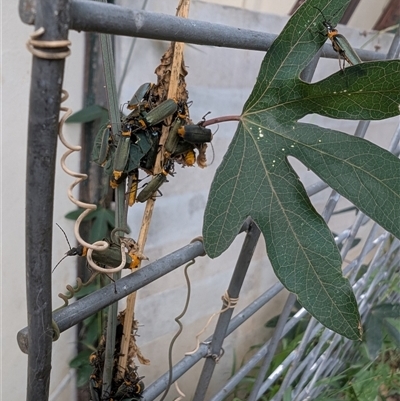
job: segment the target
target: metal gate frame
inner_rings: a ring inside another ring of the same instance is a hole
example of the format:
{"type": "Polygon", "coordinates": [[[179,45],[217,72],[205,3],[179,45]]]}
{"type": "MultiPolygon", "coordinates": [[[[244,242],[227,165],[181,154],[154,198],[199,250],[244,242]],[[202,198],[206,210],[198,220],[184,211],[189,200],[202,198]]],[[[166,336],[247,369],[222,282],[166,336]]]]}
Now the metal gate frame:
{"type": "MultiPolygon", "coordinates": [[[[134,292],[204,253],[203,244],[198,240],[99,290],[54,313],[51,307],[51,260],[54,183],[58,120],[65,59],[48,60],[33,55],[28,128],[28,144],[27,169],[29,176],[26,186],[26,258],[28,325],[18,333],[18,342],[22,351],[28,353],[28,377],[27,400],[48,400],[51,362],[53,323],[63,332],[95,313],[134,292]]],[[[206,45],[252,50],[266,51],[275,39],[275,35],[200,21],[181,18],[86,0],[20,0],[19,8],[21,20],[38,28],[43,26],[46,30],[40,40],[49,41],[67,41],[69,29],[206,45]]],[[[287,319],[296,299],[292,293],[288,298],[273,335],[259,350],[210,400],[223,400],[253,367],[262,362],[261,367],[249,400],[257,400],[288,368],[279,392],[272,401],[281,400],[286,390],[298,378],[298,383],[292,391],[292,401],[311,400],[324,389],[314,384],[318,379],[337,372],[341,368],[340,356],[350,351],[352,342],[325,328],[312,318],[301,343],[269,377],[265,377],[280,339],[308,313],[302,308],[294,317],[287,319]],[[306,346],[319,333],[319,340],[313,351],[303,358],[306,346]],[[328,343],[328,348],[322,351],[323,345],[328,343]]],[[[360,255],[348,264],[344,272],[351,279],[363,319],[373,303],[377,303],[386,289],[379,285],[380,280],[390,278],[398,270],[400,263],[400,242],[388,233],[378,234],[378,224],[374,224],[360,255]],[[378,249],[365,274],[356,282],[355,278],[364,258],[374,247],[378,249]]],[[[277,283],[232,318],[233,307],[220,314],[213,336],[203,342],[195,353],[186,356],[172,368],[173,382],[202,359],[206,358],[193,400],[200,401],[205,399],[206,392],[221,351],[224,339],[282,290],[282,284],[277,283]]],[[[260,234],[258,227],[249,218],[241,229],[247,233],[227,291],[232,299],[238,296],[260,234]]],[[[359,212],[355,222],[335,238],[337,244],[343,244],[341,255],[345,258],[360,227],[370,219],[359,212]]],[[[399,57],[400,34],[399,30],[387,55],[364,50],[356,50],[363,61],[399,57]]],[[[145,389],[142,401],[152,401],[167,388],[169,371],[145,389]]],[[[339,199],[339,195],[332,191],[322,215],[328,222],[339,199]]],[[[399,155],[400,128],[398,128],[389,147],[390,152],[399,155]]],[[[329,186],[321,181],[306,189],[311,197],[329,186]]],[[[320,57],[338,58],[331,46],[324,44],[320,57]]],[[[360,122],[354,135],[364,137],[369,122],[360,122]]],[[[306,72],[306,78],[310,79],[318,61],[317,56],[306,72]]],[[[64,43],[58,51],[67,49],[64,43]]]]}

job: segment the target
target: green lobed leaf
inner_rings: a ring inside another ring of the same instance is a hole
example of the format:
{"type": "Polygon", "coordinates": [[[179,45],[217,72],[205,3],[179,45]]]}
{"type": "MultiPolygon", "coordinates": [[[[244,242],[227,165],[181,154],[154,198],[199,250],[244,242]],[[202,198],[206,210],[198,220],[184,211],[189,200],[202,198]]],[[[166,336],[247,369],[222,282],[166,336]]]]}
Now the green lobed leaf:
{"type": "Polygon", "coordinates": [[[353,203],[362,211],[371,217],[387,230],[400,238],[400,210],[398,206],[400,201],[400,166],[399,159],[389,152],[377,146],[366,140],[336,131],[322,128],[308,124],[298,124],[292,145],[289,154],[295,157],[312,170],[330,186],[353,203]]]}
{"type": "Polygon", "coordinates": [[[336,24],[349,0],[324,1],[307,0],[293,16],[269,50],[262,63],[256,84],[245,106],[235,135],[213,181],[205,213],[203,233],[207,254],[211,257],[219,256],[232,242],[248,215],[256,222],[265,237],[268,254],[276,274],[288,290],[294,292],[303,306],[325,326],[351,339],[359,339],[360,320],[355,299],[349,282],[342,277],[340,256],[327,225],[312,206],[303,186],[286,158],[294,156],[311,169],[333,188],[354,203],[357,207],[395,235],[400,237],[400,210],[399,205],[400,183],[400,162],[395,156],[365,140],[297,121],[307,114],[314,113],[336,118],[363,119],[381,119],[399,114],[400,94],[400,60],[359,64],[339,72],[313,85],[300,80],[299,75],[326,39],[315,32],[322,27],[323,18],[315,7],[320,8],[332,24],[336,24]]]}
{"type": "MultiPolygon", "coordinates": [[[[384,320],[383,323],[384,328],[391,338],[395,346],[398,348],[400,347],[400,332],[398,328],[394,325],[393,325],[388,321],[384,320]]],[[[396,317],[399,318],[399,316],[396,317]]]]}
{"type": "MultiPolygon", "coordinates": [[[[82,220],[85,221],[93,221],[92,227],[90,231],[89,238],[89,242],[93,243],[94,241],[102,240],[107,237],[110,231],[114,228],[115,224],[115,212],[111,210],[99,207],[91,212],[82,220]]],[[[80,208],[70,212],[65,215],[65,218],[75,220],[80,216],[84,209],[80,208]]]]}
{"type": "Polygon", "coordinates": [[[77,370],[77,387],[83,386],[89,379],[91,373],[93,369],[89,363],[89,357],[92,351],[89,350],[82,351],[75,357],[70,361],[69,366],[77,370]]]}
{"type": "MultiPolygon", "coordinates": [[[[67,213],[65,216],[66,219],[77,220],[80,215],[80,214],[86,209],[80,208],[77,209],[67,213]]],[[[86,220],[88,220],[87,217],[86,220]]]]}
{"type": "Polygon", "coordinates": [[[299,302],[314,316],[328,327],[333,328],[351,338],[358,338],[358,313],[351,286],[341,273],[341,259],[330,231],[319,214],[313,208],[304,188],[286,158],[288,144],[282,144],[277,136],[263,130],[268,137],[269,147],[261,145],[249,132],[251,127],[246,127],[235,136],[214,180],[211,190],[205,217],[205,229],[204,234],[207,253],[211,256],[216,256],[232,242],[245,218],[250,215],[259,226],[265,238],[269,257],[278,277],[289,290],[297,294],[299,302]],[[279,145],[282,155],[268,153],[279,145]],[[252,163],[245,162],[252,159],[252,163]]]}
{"type": "Polygon", "coordinates": [[[102,240],[107,237],[109,233],[115,226],[115,212],[108,209],[102,208],[100,207],[95,210],[88,215],[92,216],[93,222],[92,227],[90,231],[89,240],[92,243],[96,241],[102,240]]]}
{"type": "Polygon", "coordinates": [[[297,114],[296,118],[300,118],[307,114],[314,113],[333,118],[364,120],[378,120],[392,117],[399,114],[400,94],[399,88],[400,82],[400,60],[386,60],[388,61],[368,62],[350,67],[336,73],[321,81],[312,84],[301,82],[295,87],[301,94],[301,98],[296,101],[293,108],[297,114]]]}
{"type": "Polygon", "coordinates": [[[99,118],[102,120],[100,121],[108,120],[108,110],[100,105],[92,105],[87,107],[86,107],[81,110],[77,112],[72,114],[66,121],[66,123],[84,123],[91,122],[99,118]]]}
{"type": "Polygon", "coordinates": [[[382,346],[383,340],[383,333],[382,331],[381,320],[377,318],[371,313],[367,317],[365,324],[365,342],[370,360],[374,360],[377,356],[382,346]]]}
{"type": "Polygon", "coordinates": [[[98,315],[96,315],[95,314],[96,318],[92,323],[92,324],[87,327],[87,330],[85,334],[85,339],[84,343],[89,347],[92,346],[94,349],[94,344],[96,344],[99,339],[100,335],[98,334],[102,332],[100,325],[100,320],[98,315]]]}
{"type": "Polygon", "coordinates": [[[141,160],[149,151],[153,145],[153,139],[150,134],[145,131],[141,131],[136,134],[137,138],[137,142],[130,146],[128,163],[126,169],[128,173],[138,168],[141,160]]]}
{"type": "Polygon", "coordinates": [[[371,309],[370,313],[374,315],[377,318],[381,320],[388,318],[395,318],[400,319],[400,304],[392,303],[384,303],[375,306],[371,309]]]}

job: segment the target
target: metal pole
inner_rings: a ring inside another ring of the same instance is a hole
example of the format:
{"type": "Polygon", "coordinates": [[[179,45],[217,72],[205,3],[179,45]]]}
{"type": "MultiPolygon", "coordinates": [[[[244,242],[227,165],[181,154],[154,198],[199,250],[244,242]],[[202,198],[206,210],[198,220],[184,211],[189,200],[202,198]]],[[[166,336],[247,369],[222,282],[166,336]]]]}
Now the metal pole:
{"type": "MultiPolygon", "coordinates": [[[[204,255],[204,248],[202,242],[196,241],[164,257],[121,279],[102,288],[67,306],[53,312],[53,320],[61,333],[102,309],[112,304],[170,272],[187,262],[199,256],[204,255]]],[[[25,353],[31,348],[31,343],[28,336],[28,328],[24,328],[19,331],[17,338],[20,349],[25,353]]]]}
{"type": "MultiPolygon", "coordinates": [[[[213,336],[210,347],[209,355],[204,364],[193,399],[193,401],[200,401],[204,399],[207,390],[216,364],[220,356],[223,342],[226,336],[228,326],[233,312],[233,308],[229,308],[220,314],[213,336]]],[[[238,298],[245,277],[261,232],[256,224],[252,223],[248,231],[244,242],[234,271],[228,288],[227,293],[231,299],[238,298]]],[[[227,307],[224,303],[223,308],[227,307]]]]}
{"type": "Polygon", "coordinates": [[[266,51],[277,36],[272,34],[245,29],[238,28],[220,24],[211,23],[207,21],[198,21],[165,14],[152,12],[114,5],[82,0],[73,0],[71,7],[71,21],[70,28],[79,31],[90,31],[151,39],[170,41],[176,41],[195,44],[266,51]]]}
{"type": "MultiPolygon", "coordinates": [[[[129,275],[94,292],[68,306],[56,310],[53,314],[53,321],[61,333],[106,307],[143,287],[197,257],[205,255],[203,243],[199,240],[197,240],[142,268],[134,273],[129,275]]],[[[20,330],[17,335],[18,344],[22,352],[27,353],[29,347],[28,338],[28,329],[27,327],[20,330]]],[[[247,219],[243,224],[239,232],[247,231],[251,220],[247,219]]]]}
{"type": "MultiPolygon", "coordinates": [[[[65,59],[48,59],[38,53],[33,56],[29,105],[26,198],[26,276],[28,323],[28,341],[30,345],[28,360],[27,401],[47,400],[49,395],[52,342],[53,338],[51,292],[51,270],[54,184],[58,125],[65,59]]],[[[37,2],[35,28],[44,28],[44,32],[36,41],[53,41],[66,40],[68,36],[69,0],[42,0],[37,2]]],[[[52,49],[40,48],[42,52],[54,53],[52,49]]],[[[35,48],[41,47],[36,44],[35,48]]]]}
{"type": "MultiPolygon", "coordinates": [[[[79,31],[92,31],[152,39],[190,43],[194,44],[253,50],[266,51],[271,45],[277,36],[272,34],[207,22],[181,18],[169,15],[139,10],[134,10],[130,8],[84,0],[72,0],[71,7],[71,23],[70,28],[79,31]]],[[[384,59],[385,55],[370,51],[355,49],[363,61],[384,59]]],[[[322,56],[337,59],[337,54],[328,43],[323,46],[322,56]]]]}
{"type": "MultiPolygon", "coordinates": [[[[277,35],[202,21],[180,18],[165,14],[134,10],[130,8],[107,4],[96,4],[96,2],[84,0],[72,0],[71,20],[70,28],[79,31],[106,33],[128,36],[169,41],[178,41],[186,43],[252,50],[267,51],[277,35]]],[[[20,16],[24,23],[33,24],[35,20],[35,13],[34,0],[20,0],[20,16]]],[[[357,55],[364,61],[381,60],[385,58],[384,54],[356,48],[357,55]]],[[[337,59],[337,54],[330,44],[325,44],[322,49],[321,57],[337,59]]]]}
{"type": "MultiPolygon", "coordinates": [[[[187,43],[243,49],[265,51],[269,48],[272,42],[277,36],[263,32],[237,28],[225,25],[193,20],[184,21],[180,18],[164,14],[132,10],[131,8],[123,7],[107,4],[99,8],[93,1],[77,0],[72,0],[71,29],[81,31],[107,33],[169,41],[179,41],[187,43]],[[101,21],[96,19],[100,17],[101,21]]],[[[35,0],[20,0],[20,17],[25,24],[33,24],[35,20],[35,0]]],[[[355,50],[363,61],[379,60],[384,59],[384,54],[360,49],[355,50]]],[[[337,59],[337,54],[329,44],[324,44],[322,53],[322,57],[337,59]]]]}

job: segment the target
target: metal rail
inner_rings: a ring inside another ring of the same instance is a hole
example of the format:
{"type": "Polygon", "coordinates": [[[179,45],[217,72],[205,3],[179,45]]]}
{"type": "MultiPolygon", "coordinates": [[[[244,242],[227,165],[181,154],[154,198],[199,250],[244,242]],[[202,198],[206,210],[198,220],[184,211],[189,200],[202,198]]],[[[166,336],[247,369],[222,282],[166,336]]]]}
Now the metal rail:
{"type": "MultiPolygon", "coordinates": [[[[202,242],[196,241],[144,267],[139,270],[112,283],[61,309],[54,311],[53,316],[53,321],[61,333],[101,310],[156,280],[161,277],[187,262],[199,256],[204,255],[204,248],[202,242]]],[[[28,333],[29,333],[28,326],[18,332],[17,337],[18,343],[21,350],[26,353],[31,349],[28,333]]]]}
{"type": "MultiPolygon", "coordinates": [[[[243,29],[225,25],[177,17],[170,15],[139,10],[121,6],[85,0],[71,0],[70,23],[70,29],[78,31],[105,33],[126,36],[169,41],[175,41],[194,44],[260,51],[268,50],[277,35],[247,29],[243,29]]],[[[28,24],[32,24],[35,19],[34,5],[35,1],[21,0],[20,5],[20,14],[23,21],[28,24]]],[[[364,61],[381,60],[385,58],[384,54],[362,49],[355,49],[359,56],[364,61]]],[[[321,57],[337,59],[337,54],[330,44],[325,44],[322,49],[321,57]]]]}
{"type": "MultiPolygon", "coordinates": [[[[223,309],[229,308],[219,315],[219,317],[210,346],[209,354],[208,354],[200,376],[194,396],[193,401],[200,401],[204,399],[207,390],[215,367],[223,352],[222,345],[226,335],[229,322],[233,313],[233,308],[229,306],[229,299],[223,304],[223,309]]],[[[231,299],[238,299],[242,285],[255,250],[261,231],[255,223],[251,223],[244,242],[234,271],[227,292],[228,298],[231,299]]]]}

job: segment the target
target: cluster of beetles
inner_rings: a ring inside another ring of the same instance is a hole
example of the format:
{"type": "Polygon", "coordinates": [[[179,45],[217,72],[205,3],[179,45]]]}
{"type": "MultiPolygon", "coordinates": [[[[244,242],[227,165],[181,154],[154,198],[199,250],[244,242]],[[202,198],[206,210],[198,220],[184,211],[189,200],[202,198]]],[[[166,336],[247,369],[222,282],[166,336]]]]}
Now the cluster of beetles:
{"type": "Polygon", "coordinates": [[[102,166],[109,177],[111,187],[115,188],[123,182],[128,177],[132,177],[129,195],[129,205],[132,206],[136,202],[144,202],[151,198],[167,180],[168,175],[174,176],[174,163],[177,162],[185,166],[192,166],[196,161],[195,149],[198,151],[197,161],[199,165],[208,142],[212,140],[212,131],[202,126],[203,121],[194,125],[189,118],[188,104],[174,99],[167,99],[156,105],[152,93],[153,84],[145,83],[138,88],[126,107],[131,111],[128,115],[121,118],[121,130],[117,135],[113,135],[110,123],[100,130],[96,138],[92,154],[93,161],[102,166]],[[168,126],[169,133],[163,147],[163,163],[161,171],[154,175],[155,166],[157,155],[161,148],[160,139],[163,126],[168,126]],[[149,175],[153,175],[153,179],[137,193],[139,179],[138,172],[139,168],[143,170],[149,175]],[[166,119],[172,122],[166,125],[166,119]]]}

